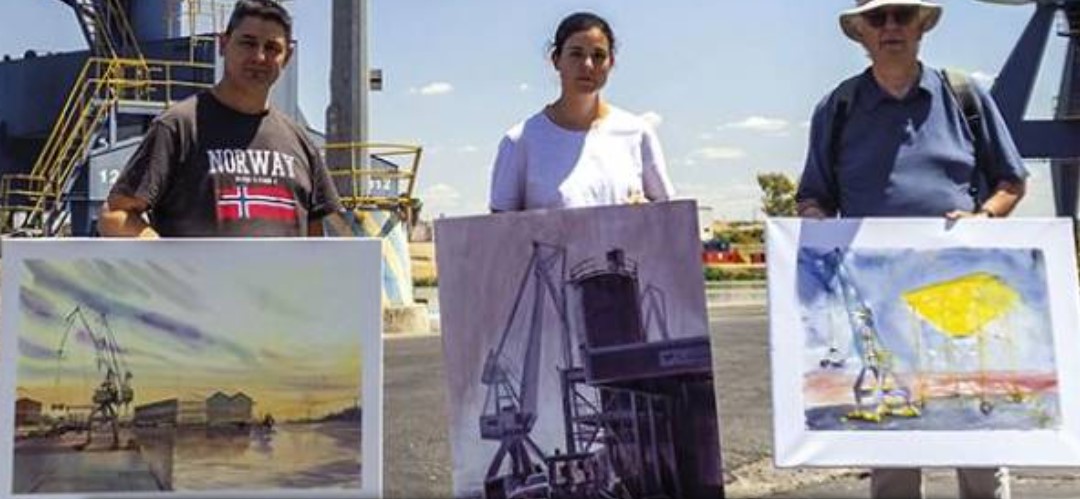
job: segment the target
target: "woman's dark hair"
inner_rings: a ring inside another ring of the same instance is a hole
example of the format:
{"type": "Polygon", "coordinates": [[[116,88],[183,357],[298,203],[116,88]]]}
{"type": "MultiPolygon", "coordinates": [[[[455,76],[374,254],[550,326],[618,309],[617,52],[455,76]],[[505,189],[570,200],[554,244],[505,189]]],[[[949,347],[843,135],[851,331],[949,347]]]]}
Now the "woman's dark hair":
{"type": "Polygon", "coordinates": [[[278,23],[284,28],[287,40],[292,40],[292,18],[286,9],[274,0],[238,0],[235,5],[228,22],[226,29],[226,34],[231,34],[243,19],[247,17],[257,17],[278,23]]]}
{"type": "Polygon", "coordinates": [[[552,57],[557,59],[561,54],[564,45],[569,37],[579,32],[587,31],[593,28],[599,28],[603,34],[607,37],[610,45],[610,51],[613,55],[615,51],[615,38],[612,29],[606,20],[599,16],[590,12],[578,12],[565,17],[560,23],[557,28],[554,39],[550,47],[552,57]]]}

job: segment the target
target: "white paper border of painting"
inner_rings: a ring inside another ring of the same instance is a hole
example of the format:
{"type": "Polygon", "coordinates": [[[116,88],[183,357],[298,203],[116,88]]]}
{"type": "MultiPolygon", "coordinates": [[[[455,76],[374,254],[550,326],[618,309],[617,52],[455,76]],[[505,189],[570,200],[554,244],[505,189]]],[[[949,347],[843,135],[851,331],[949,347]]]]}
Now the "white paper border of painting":
{"type": "Polygon", "coordinates": [[[11,402],[0,404],[0,421],[14,422],[17,363],[17,335],[10,333],[19,327],[19,287],[23,278],[23,260],[27,258],[65,260],[114,257],[119,244],[152,244],[154,258],[187,254],[189,245],[224,244],[245,249],[228,256],[247,259],[253,253],[261,251],[274,253],[275,242],[312,246],[304,251],[306,258],[332,258],[344,260],[374,259],[379,264],[373,276],[364,275],[346,285],[357,301],[353,311],[362,322],[370,322],[371,330],[362,331],[362,382],[361,489],[343,490],[299,489],[293,490],[173,491],[155,493],[123,492],[9,495],[13,485],[14,424],[0,423],[0,497],[44,499],[141,498],[281,498],[328,499],[382,496],[383,437],[382,432],[383,406],[383,354],[381,305],[382,241],[369,238],[303,239],[197,239],[143,241],[108,239],[22,240],[5,238],[2,242],[3,278],[0,283],[3,299],[0,305],[0,397],[11,402]],[[77,255],[62,245],[78,245],[77,255]]]}
{"type": "Polygon", "coordinates": [[[1080,308],[1076,279],[1077,271],[1070,219],[1015,219],[999,220],[965,220],[950,226],[941,219],[881,219],[817,221],[794,219],[769,219],[767,225],[768,290],[773,379],[775,461],[777,466],[986,466],[1003,465],[1026,466],[1080,466],[1080,389],[1077,385],[1080,308]],[[973,247],[1040,249],[1045,258],[1051,322],[1054,330],[1054,352],[1062,424],[1055,430],[930,431],[848,432],[806,430],[801,368],[806,333],[801,322],[795,281],[797,256],[793,251],[802,237],[806,246],[838,244],[858,248],[915,247],[921,249],[973,247]],[[914,229],[931,234],[916,241],[904,236],[914,229]],[[827,234],[817,229],[828,223],[844,228],[827,234]],[[852,238],[840,243],[839,231],[852,238]]]}

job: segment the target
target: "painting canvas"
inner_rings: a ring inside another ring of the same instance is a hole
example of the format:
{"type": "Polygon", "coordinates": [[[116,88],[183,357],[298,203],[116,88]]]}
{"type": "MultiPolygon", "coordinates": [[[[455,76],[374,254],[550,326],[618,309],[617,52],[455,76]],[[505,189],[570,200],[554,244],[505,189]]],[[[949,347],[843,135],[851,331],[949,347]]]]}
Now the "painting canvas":
{"type": "Polygon", "coordinates": [[[3,240],[3,326],[0,347],[3,406],[0,433],[0,497],[214,497],[377,497],[381,492],[381,391],[380,243],[376,240],[8,240],[3,240]]]}
{"type": "Polygon", "coordinates": [[[952,223],[937,219],[807,221],[778,219],[767,222],[770,320],[776,427],[776,461],[782,465],[1080,465],[1075,378],[1077,374],[1077,268],[1069,220],[968,220],[952,223]]]}
{"type": "Polygon", "coordinates": [[[641,205],[516,213],[438,220],[435,228],[442,335],[447,374],[454,496],[487,498],[560,497],[719,497],[722,493],[720,452],[696,205],[691,200],[641,205]]]}

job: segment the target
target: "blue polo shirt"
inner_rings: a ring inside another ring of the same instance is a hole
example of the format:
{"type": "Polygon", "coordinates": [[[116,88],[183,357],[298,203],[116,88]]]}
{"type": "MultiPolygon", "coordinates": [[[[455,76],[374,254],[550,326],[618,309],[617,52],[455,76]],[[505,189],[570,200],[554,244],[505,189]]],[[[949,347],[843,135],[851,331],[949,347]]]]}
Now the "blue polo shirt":
{"type": "MultiPolygon", "coordinates": [[[[831,189],[834,169],[830,168],[829,140],[837,96],[835,91],[818,104],[812,117],[808,154],[796,196],[798,200],[814,199],[825,208],[836,209],[843,217],[941,216],[952,210],[976,211],[969,192],[975,161],[974,140],[960,108],[939,71],[924,65],[918,83],[904,97],[896,99],[879,87],[869,68],[859,76],[839,141],[837,173],[839,177],[839,207],[831,189]]],[[[980,187],[982,198],[989,197],[989,189],[1002,180],[1019,181],[1027,176],[1027,171],[996,105],[984,88],[972,85],[984,117],[982,146],[985,163],[982,167],[988,184],[980,187]]]]}

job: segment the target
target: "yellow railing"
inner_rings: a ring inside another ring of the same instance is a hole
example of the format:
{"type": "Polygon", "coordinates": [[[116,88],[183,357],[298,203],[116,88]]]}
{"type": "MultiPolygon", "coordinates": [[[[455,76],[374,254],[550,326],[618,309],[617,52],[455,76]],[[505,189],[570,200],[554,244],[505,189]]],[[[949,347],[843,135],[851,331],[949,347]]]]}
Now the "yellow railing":
{"type": "Polygon", "coordinates": [[[329,143],[325,145],[326,161],[332,177],[339,188],[343,204],[349,209],[365,209],[399,210],[410,216],[420,204],[413,196],[416,177],[420,163],[422,147],[413,145],[382,143],[354,143],[329,143]],[[395,192],[391,195],[374,195],[372,191],[383,191],[392,186],[395,192]],[[372,158],[380,158],[388,163],[385,168],[374,167],[372,163],[377,160],[372,158]]]}
{"type": "Polygon", "coordinates": [[[93,3],[78,3],[92,14],[99,57],[89,58],[78,75],[44,146],[29,173],[6,174],[0,177],[0,231],[9,232],[17,230],[46,235],[51,230],[47,218],[51,213],[64,213],[62,198],[78,165],[84,161],[109,114],[117,112],[117,103],[151,103],[164,108],[176,100],[180,89],[205,88],[211,85],[197,82],[208,80],[197,73],[214,70],[214,65],[186,61],[154,61],[146,60],[120,0],[105,0],[100,11],[93,9],[93,3]],[[190,73],[190,80],[180,80],[175,73],[179,67],[190,73]]]}
{"type": "MultiPolygon", "coordinates": [[[[126,57],[137,60],[145,60],[132,27],[119,0],[107,0],[108,11],[105,17],[116,19],[120,32],[120,40],[125,47],[129,47],[132,52],[131,54],[123,54],[115,47],[110,47],[109,55],[114,58],[126,57]]],[[[102,24],[108,25],[108,19],[103,19],[102,24]]],[[[111,43],[112,37],[107,35],[106,38],[111,43]]]]}
{"type": "Polygon", "coordinates": [[[93,0],[83,0],[72,3],[74,9],[87,11],[93,15],[93,28],[97,36],[92,40],[96,45],[91,47],[95,56],[114,58],[127,58],[139,60],[144,59],[139,44],[120,0],[104,0],[102,9],[98,11],[93,0]],[[130,52],[124,53],[123,48],[128,48],[130,52]],[[120,44],[119,48],[116,43],[120,44]]]}
{"type": "Polygon", "coordinates": [[[93,134],[103,121],[112,93],[107,91],[110,76],[115,70],[109,59],[90,58],[84,66],[43,148],[29,174],[8,174],[0,178],[0,186],[4,199],[3,203],[5,231],[20,229],[44,228],[46,211],[55,209],[54,203],[58,200],[66,182],[63,173],[72,169],[80,156],[85,152],[93,134]],[[94,101],[102,96],[106,97],[104,105],[94,105],[94,101]],[[21,220],[14,220],[19,212],[25,217],[21,220]]]}
{"type": "Polygon", "coordinates": [[[124,60],[126,69],[132,71],[136,80],[143,80],[149,78],[149,69],[137,38],[125,12],[124,7],[119,0],[106,0],[106,8],[105,19],[101,19],[101,23],[106,29],[106,39],[110,44],[109,51],[106,55],[113,60],[124,60]],[[119,40],[123,47],[128,47],[131,53],[124,53],[111,45],[113,37],[109,35],[110,20],[115,20],[119,30],[119,40]]]}
{"type": "Polygon", "coordinates": [[[46,217],[49,212],[62,209],[59,204],[77,166],[84,161],[90,149],[91,142],[119,101],[154,103],[166,106],[175,100],[177,88],[202,88],[210,85],[173,79],[175,68],[185,67],[192,71],[212,69],[213,65],[112,58],[89,58],[79,74],[43,149],[28,174],[6,174],[0,177],[0,190],[3,231],[47,232],[46,217]],[[163,74],[165,78],[151,78],[156,74],[163,74]]]}
{"type": "Polygon", "coordinates": [[[166,104],[170,104],[182,97],[189,95],[191,90],[208,89],[214,85],[202,82],[207,78],[195,78],[194,72],[214,71],[214,64],[182,61],[146,60],[141,61],[122,59],[110,61],[118,64],[118,71],[111,76],[112,89],[117,93],[118,100],[166,104]],[[180,79],[179,71],[193,73],[188,79],[180,79]],[[145,72],[141,69],[145,65],[145,72]]]}

